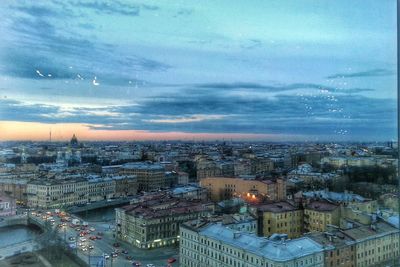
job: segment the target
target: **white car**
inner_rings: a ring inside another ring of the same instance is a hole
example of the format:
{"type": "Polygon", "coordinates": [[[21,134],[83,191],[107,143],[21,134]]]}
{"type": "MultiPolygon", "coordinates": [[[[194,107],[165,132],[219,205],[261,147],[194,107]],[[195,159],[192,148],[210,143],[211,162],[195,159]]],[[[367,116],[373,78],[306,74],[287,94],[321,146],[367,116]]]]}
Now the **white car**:
{"type": "Polygon", "coordinates": [[[147,264],[146,267],[155,267],[155,265],[153,264],[147,264]]]}
{"type": "Polygon", "coordinates": [[[83,242],[87,241],[86,240],[86,238],[84,237],[80,237],[80,241],[83,242]]]}
{"type": "Polygon", "coordinates": [[[111,257],[107,254],[105,254],[102,256],[106,259],[109,259],[111,257]]]}

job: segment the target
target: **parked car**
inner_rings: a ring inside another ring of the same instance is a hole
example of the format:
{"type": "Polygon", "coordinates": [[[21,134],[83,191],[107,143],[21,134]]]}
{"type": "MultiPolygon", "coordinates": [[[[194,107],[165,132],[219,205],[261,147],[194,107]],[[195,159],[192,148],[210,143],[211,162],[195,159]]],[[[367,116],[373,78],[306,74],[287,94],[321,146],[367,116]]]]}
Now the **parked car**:
{"type": "Polygon", "coordinates": [[[120,247],[120,244],[117,242],[112,245],[115,247],[120,247]]]}
{"type": "Polygon", "coordinates": [[[122,250],[121,253],[126,254],[128,254],[128,251],[126,250],[122,250]]]}
{"type": "Polygon", "coordinates": [[[134,258],[132,256],[128,255],[127,254],[125,258],[128,260],[132,260],[134,258]]]}

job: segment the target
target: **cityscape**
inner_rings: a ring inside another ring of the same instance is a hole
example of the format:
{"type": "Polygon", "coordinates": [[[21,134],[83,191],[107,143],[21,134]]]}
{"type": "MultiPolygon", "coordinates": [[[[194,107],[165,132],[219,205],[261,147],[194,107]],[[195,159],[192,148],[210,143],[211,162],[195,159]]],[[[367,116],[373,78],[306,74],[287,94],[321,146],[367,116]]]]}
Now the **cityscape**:
{"type": "MultiPolygon", "coordinates": [[[[55,254],[63,255],[77,266],[196,266],[396,266],[399,258],[399,196],[397,176],[398,144],[393,142],[377,143],[285,143],[221,141],[211,142],[189,142],[175,141],[153,142],[81,142],[74,134],[69,142],[3,142],[0,152],[1,168],[0,187],[2,209],[0,226],[11,229],[0,233],[0,237],[14,232],[22,238],[4,248],[0,255],[3,260],[17,252],[40,251],[40,255],[46,255],[47,250],[56,250],[55,254]],[[17,225],[26,225],[33,229],[25,231],[17,225]]],[[[42,260],[50,265],[59,266],[55,258],[42,256],[42,260]]]]}
{"type": "Polygon", "coordinates": [[[0,267],[375,267],[400,267],[400,196],[397,38],[398,34],[398,1],[392,0],[295,0],[214,1],[178,0],[52,0],[3,1],[0,5],[0,160],[0,267]]]}

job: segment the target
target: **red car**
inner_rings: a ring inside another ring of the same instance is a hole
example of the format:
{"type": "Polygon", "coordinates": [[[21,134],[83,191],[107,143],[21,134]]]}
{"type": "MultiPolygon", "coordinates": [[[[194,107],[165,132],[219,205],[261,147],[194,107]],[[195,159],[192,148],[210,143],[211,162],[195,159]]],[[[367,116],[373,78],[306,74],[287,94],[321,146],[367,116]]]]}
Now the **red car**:
{"type": "Polygon", "coordinates": [[[96,236],[90,236],[89,239],[92,240],[96,240],[96,236]]]}
{"type": "Polygon", "coordinates": [[[174,258],[170,258],[166,261],[168,261],[168,263],[173,263],[177,260],[174,258]]]}

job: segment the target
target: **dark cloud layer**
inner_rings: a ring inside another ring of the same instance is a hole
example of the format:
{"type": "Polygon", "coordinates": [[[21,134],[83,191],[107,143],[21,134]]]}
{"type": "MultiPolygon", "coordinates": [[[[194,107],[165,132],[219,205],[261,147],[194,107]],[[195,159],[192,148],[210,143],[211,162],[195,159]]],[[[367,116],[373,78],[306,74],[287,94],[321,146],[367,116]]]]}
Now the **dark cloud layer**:
{"type": "Polygon", "coordinates": [[[331,75],[325,78],[331,79],[340,78],[346,78],[365,77],[371,77],[388,76],[395,75],[395,72],[390,70],[384,69],[373,69],[371,70],[359,72],[349,73],[340,73],[331,75]]]}

